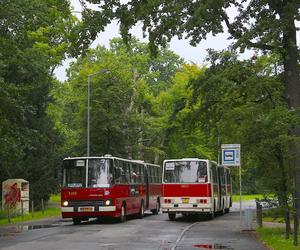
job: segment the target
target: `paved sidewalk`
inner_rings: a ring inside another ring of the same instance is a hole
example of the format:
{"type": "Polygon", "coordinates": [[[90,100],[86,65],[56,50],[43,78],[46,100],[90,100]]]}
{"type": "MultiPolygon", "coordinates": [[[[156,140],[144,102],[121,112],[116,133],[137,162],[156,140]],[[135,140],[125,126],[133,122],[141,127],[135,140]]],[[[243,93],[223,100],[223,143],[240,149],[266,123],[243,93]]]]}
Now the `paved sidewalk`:
{"type": "Polygon", "coordinates": [[[201,249],[210,249],[243,250],[265,250],[267,249],[262,243],[258,241],[256,236],[255,231],[241,231],[240,228],[239,212],[232,212],[222,216],[217,217],[211,221],[203,221],[195,223],[184,233],[174,249],[178,250],[182,249],[186,250],[198,248],[201,249]]]}

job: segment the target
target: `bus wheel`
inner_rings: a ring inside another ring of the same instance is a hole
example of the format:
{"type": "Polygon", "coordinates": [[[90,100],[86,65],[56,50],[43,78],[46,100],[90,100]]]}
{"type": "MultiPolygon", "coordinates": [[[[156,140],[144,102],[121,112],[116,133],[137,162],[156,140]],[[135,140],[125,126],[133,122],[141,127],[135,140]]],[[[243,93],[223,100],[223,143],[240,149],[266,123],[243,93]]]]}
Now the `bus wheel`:
{"type": "Polygon", "coordinates": [[[126,208],[125,204],[122,204],[121,210],[121,214],[119,218],[120,222],[122,223],[126,221],[126,208]]]}
{"type": "Polygon", "coordinates": [[[140,210],[138,216],[138,218],[142,219],[144,216],[144,202],[142,201],[140,206],[140,210]]]}
{"type": "Polygon", "coordinates": [[[73,222],[74,225],[79,225],[81,223],[81,219],[76,217],[74,217],[72,218],[73,222]]]}
{"type": "Polygon", "coordinates": [[[225,208],[225,213],[229,213],[230,212],[230,208],[225,208]]]}
{"type": "Polygon", "coordinates": [[[169,220],[174,221],[176,217],[176,213],[168,213],[169,220]]]}

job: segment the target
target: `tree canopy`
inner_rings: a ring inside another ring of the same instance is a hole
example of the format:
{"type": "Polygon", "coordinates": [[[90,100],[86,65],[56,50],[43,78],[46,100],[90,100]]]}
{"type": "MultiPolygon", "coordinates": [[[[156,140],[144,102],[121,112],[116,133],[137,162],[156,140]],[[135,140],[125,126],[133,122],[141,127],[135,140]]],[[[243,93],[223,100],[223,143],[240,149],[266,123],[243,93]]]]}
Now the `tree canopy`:
{"type": "Polygon", "coordinates": [[[47,107],[51,99],[49,94],[54,82],[53,71],[69,53],[71,47],[70,36],[72,28],[75,24],[75,20],[70,11],[69,1],[9,0],[3,0],[0,6],[0,14],[1,18],[0,25],[0,113],[0,176],[2,181],[8,178],[23,178],[29,181],[31,186],[31,197],[39,202],[41,198],[48,199],[49,193],[58,188],[54,173],[58,166],[59,159],[57,147],[61,142],[61,137],[53,128],[53,123],[47,114],[47,107]]]}

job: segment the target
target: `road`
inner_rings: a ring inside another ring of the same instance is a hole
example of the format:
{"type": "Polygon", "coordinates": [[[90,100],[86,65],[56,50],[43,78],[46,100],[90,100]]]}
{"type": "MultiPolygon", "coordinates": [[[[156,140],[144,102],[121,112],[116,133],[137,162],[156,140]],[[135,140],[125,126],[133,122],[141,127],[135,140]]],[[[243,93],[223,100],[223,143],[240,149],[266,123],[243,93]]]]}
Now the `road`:
{"type": "Polygon", "coordinates": [[[39,249],[48,250],[52,249],[71,250],[76,250],[105,249],[109,250],[118,249],[130,250],[151,249],[173,250],[184,249],[231,249],[244,250],[266,249],[262,244],[255,240],[253,231],[240,231],[239,218],[239,212],[230,212],[232,213],[217,217],[213,220],[207,220],[203,218],[187,217],[179,217],[174,221],[169,221],[168,217],[164,214],[154,215],[146,215],[144,219],[130,218],[123,224],[110,220],[91,221],[74,226],[70,220],[53,219],[49,221],[39,222],[32,225],[25,225],[17,227],[4,228],[0,228],[0,249],[7,250],[26,250],[39,249]]]}
{"type": "Polygon", "coordinates": [[[169,221],[167,214],[151,215],[146,215],[144,219],[130,218],[124,223],[120,223],[110,220],[91,221],[83,223],[80,225],[73,225],[70,220],[53,219],[42,223],[38,221],[34,224],[8,228],[0,227],[0,249],[7,250],[43,250],[57,249],[66,250],[76,250],[105,249],[110,250],[119,249],[130,250],[153,249],[171,250],[188,249],[208,249],[265,250],[266,248],[255,239],[253,231],[240,231],[239,216],[239,212],[235,211],[228,214],[216,217],[214,220],[208,220],[204,218],[194,217],[179,217],[174,221],[169,221]]]}

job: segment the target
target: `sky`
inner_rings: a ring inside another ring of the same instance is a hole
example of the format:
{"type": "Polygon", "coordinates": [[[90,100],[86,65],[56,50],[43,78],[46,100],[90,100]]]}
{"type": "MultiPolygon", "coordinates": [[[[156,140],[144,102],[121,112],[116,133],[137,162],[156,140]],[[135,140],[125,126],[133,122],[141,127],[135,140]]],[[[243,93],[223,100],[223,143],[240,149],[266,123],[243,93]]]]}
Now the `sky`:
{"type": "MultiPolygon", "coordinates": [[[[227,39],[228,33],[224,32],[224,33],[216,35],[217,36],[208,35],[207,39],[200,42],[200,44],[195,47],[191,46],[188,41],[184,39],[180,40],[175,37],[172,39],[169,45],[169,48],[184,59],[189,63],[195,63],[200,66],[204,64],[204,60],[207,55],[207,49],[212,48],[210,49],[221,50],[226,48],[233,42],[227,39]]],[[[116,20],[106,27],[105,31],[100,33],[97,38],[92,44],[91,47],[95,47],[98,45],[102,45],[108,48],[110,40],[115,37],[120,37],[118,25],[116,20]]],[[[67,59],[69,60],[64,61],[63,65],[57,68],[54,73],[61,82],[67,80],[66,73],[65,71],[72,59],[67,59]]],[[[141,26],[137,25],[132,31],[132,34],[138,38],[141,42],[148,42],[142,36],[141,26]]],[[[78,0],[70,0],[73,7],[74,13],[80,18],[81,5],[78,0]]],[[[251,51],[247,51],[240,57],[245,58],[250,57],[255,52],[251,51]]],[[[298,31],[298,42],[300,39],[300,35],[298,31]]]]}

